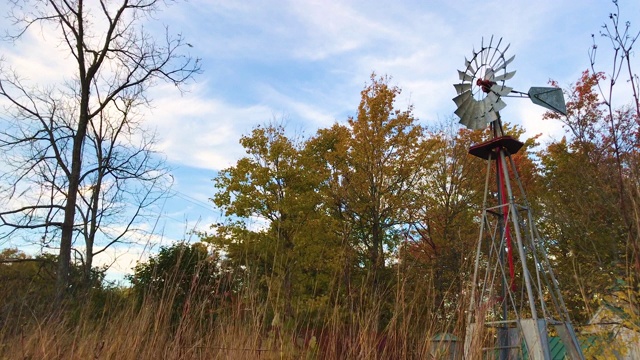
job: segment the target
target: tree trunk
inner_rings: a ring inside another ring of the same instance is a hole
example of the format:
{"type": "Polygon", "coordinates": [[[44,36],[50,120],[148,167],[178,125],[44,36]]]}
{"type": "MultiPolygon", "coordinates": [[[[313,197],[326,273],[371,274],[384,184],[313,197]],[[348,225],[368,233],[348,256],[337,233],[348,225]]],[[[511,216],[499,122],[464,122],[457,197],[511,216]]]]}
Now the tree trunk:
{"type": "Polygon", "coordinates": [[[56,286],[56,301],[58,302],[63,299],[70,282],[71,250],[73,238],[77,194],[79,186],[79,176],[81,169],[82,147],[86,130],[86,122],[82,119],[87,117],[81,115],[81,121],[74,139],[71,172],[69,178],[69,183],[67,197],[65,205],[65,214],[61,232],[60,249],[58,261],[58,270],[56,286]]]}
{"type": "Polygon", "coordinates": [[[380,280],[382,270],[384,266],[384,261],[383,248],[382,244],[383,234],[382,230],[380,226],[380,220],[378,216],[375,216],[372,224],[371,235],[371,243],[370,256],[371,266],[372,266],[374,290],[376,290],[380,280]]]}
{"type": "Polygon", "coordinates": [[[79,121],[77,131],[74,137],[72,155],[71,171],[69,175],[69,179],[67,197],[65,205],[65,212],[61,235],[59,256],[58,261],[58,271],[56,285],[56,303],[60,303],[64,298],[70,282],[71,252],[75,222],[76,204],[82,166],[82,152],[88,124],[88,103],[90,90],[88,84],[82,83],[79,121]]]}

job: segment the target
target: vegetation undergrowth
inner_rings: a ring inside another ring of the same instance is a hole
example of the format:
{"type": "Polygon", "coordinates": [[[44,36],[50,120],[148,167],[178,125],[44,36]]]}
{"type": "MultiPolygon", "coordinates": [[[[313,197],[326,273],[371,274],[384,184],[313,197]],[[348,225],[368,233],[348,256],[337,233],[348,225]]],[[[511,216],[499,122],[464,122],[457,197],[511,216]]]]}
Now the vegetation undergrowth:
{"type": "MultiPolygon", "coordinates": [[[[2,320],[0,358],[19,359],[243,359],[251,358],[272,359],[359,359],[426,358],[434,344],[429,340],[438,332],[459,332],[463,323],[456,317],[437,320],[440,316],[428,310],[439,306],[424,306],[436,300],[426,281],[424,287],[410,289],[405,281],[396,281],[405,275],[397,272],[394,280],[374,291],[360,290],[343,299],[334,298],[330,305],[313,311],[300,307],[287,314],[277,294],[264,294],[250,273],[234,280],[235,291],[225,287],[202,280],[207,278],[205,259],[200,259],[196,267],[199,271],[191,274],[185,283],[179,260],[166,274],[156,274],[167,281],[160,287],[146,286],[142,295],[137,292],[135,276],[131,288],[111,287],[91,289],[70,296],[63,309],[38,308],[41,298],[35,303],[28,301],[2,310],[2,320]],[[17,313],[25,316],[6,317],[17,313]]],[[[177,244],[166,251],[183,251],[192,247],[177,244]]]]}

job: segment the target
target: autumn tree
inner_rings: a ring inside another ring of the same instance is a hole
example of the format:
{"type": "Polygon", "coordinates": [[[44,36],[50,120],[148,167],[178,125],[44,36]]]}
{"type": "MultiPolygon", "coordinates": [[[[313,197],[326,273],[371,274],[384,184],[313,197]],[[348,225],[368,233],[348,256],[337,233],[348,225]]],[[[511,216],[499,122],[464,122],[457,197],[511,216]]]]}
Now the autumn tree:
{"type": "Polygon", "coordinates": [[[481,132],[462,129],[452,120],[433,127],[428,133],[427,140],[430,145],[431,166],[425,168],[422,182],[416,188],[420,206],[416,214],[416,219],[411,225],[403,243],[400,256],[405,275],[408,281],[407,287],[421,292],[425,284],[430,284],[427,299],[430,313],[429,321],[441,325],[449,321],[459,308],[459,302],[464,284],[469,257],[477,237],[479,227],[475,219],[481,210],[485,165],[482,160],[468,154],[469,146],[481,140],[481,132]]]}
{"type": "Polygon", "coordinates": [[[565,140],[549,145],[541,155],[541,162],[543,170],[542,192],[538,199],[543,206],[540,227],[541,231],[556,244],[550,249],[555,269],[565,289],[571,289],[571,293],[565,293],[565,300],[574,312],[574,319],[584,320],[593,313],[595,300],[613,280],[611,271],[619,267],[622,257],[621,237],[623,229],[619,212],[615,199],[615,189],[606,168],[611,169],[611,164],[605,164],[598,154],[584,153],[565,140]]]}
{"type": "MultiPolygon", "coordinates": [[[[74,74],[57,86],[37,86],[21,77],[3,64],[0,74],[0,92],[11,120],[0,140],[5,160],[12,165],[12,171],[5,175],[3,193],[5,200],[1,218],[4,226],[19,230],[36,231],[59,248],[57,279],[58,299],[68,287],[72,248],[77,235],[85,239],[85,265],[90,269],[98,229],[103,228],[108,217],[103,216],[115,212],[114,204],[123,200],[138,201],[139,209],[147,206],[154,196],[150,190],[163,173],[154,172],[155,161],[148,143],[125,141],[139,135],[132,123],[137,111],[149,103],[145,92],[159,79],[180,86],[199,71],[199,62],[182,52],[185,44],[182,37],[166,34],[157,42],[142,26],[146,15],[158,9],[164,3],[156,0],[143,0],[112,2],[104,1],[88,4],[81,0],[33,0],[20,4],[16,2],[10,15],[16,25],[12,41],[17,41],[38,25],[56,38],[76,65],[74,74]],[[131,179],[139,183],[130,187],[131,179]],[[147,183],[139,188],[140,181],[147,183]]],[[[106,246],[122,239],[124,232],[106,239],[106,246]]],[[[132,223],[124,219],[123,228],[128,229],[132,223]]],[[[133,211],[132,216],[137,216],[140,211],[133,211]]]]}
{"type": "Polygon", "coordinates": [[[561,281],[573,289],[579,289],[578,293],[566,294],[565,299],[575,311],[574,318],[585,320],[592,315],[599,300],[617,278],[625,278],[626,265],[634,263],[634,237],[628,204],[631,198],[625,189],[631,178],[634,160],[639,155],[632,135],[637,127],[628,108],[610,113],[598,92],[599,84],[607,79],[604,74],[585,71],[577,82],[565,91],[567,102],[567,117],[549,113],[544,118],[563,121],[569,136],[549,145],[540,154],[541,174],[543,178],[539,199],[543,210],[540,228],[558,245],[550,249],[556,264],[561,281]]]}
{"type": "MultiPolygon", "coordinates": [[[[424,169],[424,180],[418,188],[421,207],[418,213],[417,221],[412,225],[403,244],[401,256],[407,276],[419,291],[420,284],[427,283],[432,284],[429,299],[432,312],[432,321],[437,320],[438,324],[448,326],[452,320],[458,318],[466,308],[460,295],[465,292],[480,228],[478,217],[481,212],[487,174],[487,161],[469,154],[469,147],[492,138],[489,129],[471,131],[461,128],[453,118],[445,122],[431,127],[428,133],[427,140],[430,144],[431,165],[424,169]]],[[[522,140],[525,146],[517,153],[512,156],[526,192],[532,188],[536,181],[536,169],[531,156],[531,148],[536,145],[535,138],[524,139],[524,129],[504,123],[503,128],[505,133],[522,140]]],[[[497,183],[493,171],[489,176],[490,185],[497,183]]],[[[493,191],[491,185],[488,191],[493,191]]]]}
{"type": "Polygon", "coordinates": [[[361,99],[356,116],[348,119],[346,127],[334,126],[336,139],[335,154],[327,155],[328,167],[332,169],[335,213],[346,223],[350,224],[350,240],[352,248],[358,249],[360,257],[358,262],[366,266],[374,282],[378,282],[391,256],[395,251],[408,226],[417,220],[417,212],[419,208],[418,189],[423,184],[423,169],[429,165],[429,143],[425,141],[424,128],[418,124],[412,113],[412,105],[404,110],[395,109],[395,100],[401,91],[398,87],[390,85],[390,77],[378,77],[372,73],[370,81],[361,92],[361,99]]]}
{"type": "Polygon", "coordinates": [[[319,211],[326,215],[322,219],[327,234],[335,235],[336,250],[340,254],[337,258],[337,268],[334,291],[345,293],[353,284],[355,288],[360,283],[354,280],[363,278],[363,259],[361,250],[354,246],[353,238],[356,224],[346,219],[346,199],[347,190],[344,186],[344,170],[347,166],[347,151],[351,134],[349,128],[341,124],[335,123],[329,128],[319,129],[315,135],[306,141],[304,151],[310,160],[310,164],[319,178],[318,195],[320,199],[319,211]]]}
{"type": "Polygon", "coordinates": [[[598,38],[593,34],[593,45],[589,52],[591,69],[583,72],[579,80],[565,91],[568,113],[566,117],[550,113],[545,114],[545,118],[562,121],[568,133],[567,137],[548,146],[541,154],[543,192],[540,196],[544,211],[544,221],[541,225],[557,244],[553,258],[556,263],[561,281],[580,291],[576,295],[566,294],[565,299],[574,310],[574,317],[584,321],[592,315],[601,300],[621,281],[637,288],[640,265],[640,222],[638,160],[639,156],[640,110],[638,80],[633,64],[633,47],[640,33],[632,30],[630,21],[621,21],[618,1],[612,1],[616,11],[609,14],[609,21],[603,25],[598,38]],[[611,67],[604,73],[600,64],[603,51],[611,56],[608,63],[611,67]],[[603,38],[607,47],[598,46],[603,38]],[[620,100],[629,102],[620,104],[620,100]]]}
{"type": "Polygon", "coordinates": [[[214,233],[205,240],[222,247],[233,264],[247,268],[256,277],[265,294],[270,294],[272,303],[282,307],[273,311],[284,311],[284,315],[293,315],[293,304],[309,303],[301,308],[312,308],[327,300],[327,292],[333,275],[335,239],[323,220],[318,189],[320,182],[319,173],[306,155],[303,144],[287,137],[283,125],[257,126],[250,134],[241,138],[240,142],[247,152],[247,156],[240,159],[236,165],[221,171],[214,181],[217,191],[212,200],[228,217],[228,221],[214,226],[214,233]]]}

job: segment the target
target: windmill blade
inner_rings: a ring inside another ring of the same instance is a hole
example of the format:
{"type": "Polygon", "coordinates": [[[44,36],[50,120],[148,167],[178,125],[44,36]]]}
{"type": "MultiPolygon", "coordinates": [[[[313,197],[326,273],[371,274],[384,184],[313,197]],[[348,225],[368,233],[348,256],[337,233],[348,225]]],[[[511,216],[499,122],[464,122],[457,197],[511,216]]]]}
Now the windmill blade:
{"type": "Polygon", "coordinates": [[[507,53],[508,50],[510,46],[510,42],[509,45],[508,43],[502,51],[503,54],[507,53]]]}
{"type": "Polygon", "coordinates": [[[471,100],[463,102],[456,110],[454,113],[460,117],[462,119],[469,115],[469,114],[473,112],[475,102],[471,96],[471,100]]]}
{"type": "Polygon", "coordinates": [[[486,47],[491,48],[492,43],[493,41],[494,35],[491,35],[489,43],[490,44],[486,47]]]}
{"type": "Polygon", "coordinates": [[[475,52],[475,50],[474,48],[473,55],[473,62],[475,66],[475,69],[479,69],[480,68],[482,64],[481,65],[478,61],[478,56],[476,56],[480,53],[475,52]]]}
{"type": "Polygon", "coordinates": [[[501,59],[503,59],[503,54],[499,49],[500,45],[502,41],[501,37],[498,42],[494,48],[492,53],[490,53],[491,57],[487,59],[486,63],[489,67],[494,68],[496,64],[498,64],[501,59]],[[495,58],[497,54],[498,56],[499,57],[495,58]]]}
{"type": "Polygon", "coordinates": [[[479,120],[477,125],[477,129],[482,129],[486,128],[489,124],[488,118],[485,116],[480,119],[479,120]]]}
{"type": "MultiPolygon", "coordinates": [[[[504,38],[500,37],[497,44],[493,47],[494,49],[494,54],[497,53],[503,53],[499,51],[499,49],[503,39],[504,38]]],[[[493,35],[492,36],[493,38],[493,35]]]]}
{"type": "Polygon", "coordinates": [[[514,54],[513,56],[504,62],[494,69],[497,72],[501,70],[507,68],[505,67],[511,63],[514,60],[515,56],[514,54]]]}
{"type": "Polygon", "coordinates": [[[483,117],[485,112],[490,109],[490,107],[484,100],[482,101],[477,102],[476,115],[479,117],[483,117]]]}
{"type": "Polygon", "coordinates": [[[494,93],[489,93],[485,98],[483,101],[487,103],[487,107],[491,107],[491,110],[498,112],[505,108],[506,104],[499,96],[494,93]]]}
{"type": "Polygon", "coordinates": [[[457,107],[460,108],[462,107],[471,100],[473,100],[473,97],[471,92],[469,91],[465,91],[452,99],[456,104],[457,107]]]}
{"type": "Polygon", "coordinates": [[[470,101],[468,101],[464,102],[454,113],[459,116],[462,120],[473,115],[473,113],[475,110],[476,101],[475,101],[472,96],[470,101]]]}
{"type": "Polygon", "coordinates": [[[463,111],[464,111],[461,117],[460,123],[464,125],[468,128],[473,128],[473,116],[476,112],[477,104],[477,102],[473,102],[468,105],[463,111]]]}
{"type": "Polygon", "coordinates": [[[464,81],[471,82],[473,79],[473,77],[469,75],[465,72],[458,70],[459,77],[459,81],[460,80],[464,82],[464,81]]]}
{"type": "Polygon", "coordinates": [[[464,117],[461,117],[459,123],[463,125],[467,128],[471,129],[471,121],[470,123],[471,117],[467,116],[464,117]]]}
{"type": "Polygon", "coordinates": [[[513,72],[509,72],[502,75],[497,76],[492,80],[497,82],[499,81],[503,81],[511,79],[514,75],[515,75],[516,71],[511,71],[513,72]]]}
{"type": "Polygon", "coordinates": [[[474,73],[476,72],[476,70],[471,62],[465,57],[465,64],[466,70],[471,72],[474,73]]]}
{"type": "Polygon", "coordinates": [[[487,80],[494,81],[495,71],[492,69],[488,69],[485,74],[483,78],[485,80],[487,80]]]}
{"type": "Polygon", "coordinates": [[[478,125],[476,119],[470,116],[464,125],[469,129],[473,130],[477,130],[478,125]]]}
{"type": "Polygon", "coordinates": [[[468,110],[468,108],[459,108],[453,113],[456,115],[461,119],[461,123],[464,118],[465,116],[465,114],[468,110]]]}
{"type": "Polygon", "coordinates": [[[488,108],[485,103],[484,101],[481,101],[476,103],[476,111],[471,122],[472,129],[476,130],[479,129],[486,127],[487,123],[485,119],[485,114],[488,108]]]}
{"type": "Polygon", "coordinates": [[[459,84],[454,84],[454,86],[458,94],[460,94],[466,91],[470,91],[472,87],[473,86],[469,83],[463,83],[459,84]]]}
{"type": "Polygon", "coordinates": [[[496,94],[502,96],[508,95],[513,89],[513,88],[502,85],[500,85],[496,84],[491,87],[491,91],[496,94]]]}
{"type": "Polygon", "coordinates": [[[482,37],[481,41],[481,45],[479,53],[480,55],[480,62],[481,64],[486,65],[486,51],[487,47],[485,47],[484,42],[484,37],[482,37]]]}
{"type": "Polygon", "coordinates": [[[471,118],[472,117],[467,116],[460,119],[459,123],[463,125],[467,128],[472,129],[471,118]]]}
{"type": "Polygon", "coordinates": [[[479,126],[477,119],[477,117],[473,116],[466,116],[465,118],[460,121],[460,123],[464,125],[468,128],[473,130],[477,130],[479,126]]]}
{"type": "Polygon", "coordinates": [[[462,120],[472,115],[473,109],[473,103],[472,105],[471,103],[463,108],[461,108],[457,109],[454,113],[462,120]]]}
{"type": "Polygon", "coordinates": [[[494,103],[493,104],[493,110],[496,112],[498,112],[502,110],[506,107],[506,103],[500,98],[498,98],[498,100],[494,103]]]}
{"type": "Polygon", "coordinates": [[[478,115],[474,116],[470,123],[470,128],[474,130],[477,130],[482,129],[486,127],[488,123],[485,121],[485,117],[483,116],[478,115]]]}
{"type": "Polygon", "coordinates": [[[496,68],[499,63],[504,62],[504,52],[500,51],[497,47],[494,52],[494,55],[491,59],[487,64],[493,68],[496,68]],[[498,55],[497,59],[496,57],[495,59],[495,55],[498,55]]]}
{"type": "Polygon", "coordinates": [[[499,96],[496,94],[492,92],[491,92],[487,94],[487,96],[482,100],[488,104],[491,104],[495,102],[499,99],[499,96]]]}
{"type": "Polygon", "coordinates": [[[489,111],[485,117],[485,120],[487,124],[494,121],[498,119],[498,117],[497,112],[492,110],[493,111],[489,111]]]}

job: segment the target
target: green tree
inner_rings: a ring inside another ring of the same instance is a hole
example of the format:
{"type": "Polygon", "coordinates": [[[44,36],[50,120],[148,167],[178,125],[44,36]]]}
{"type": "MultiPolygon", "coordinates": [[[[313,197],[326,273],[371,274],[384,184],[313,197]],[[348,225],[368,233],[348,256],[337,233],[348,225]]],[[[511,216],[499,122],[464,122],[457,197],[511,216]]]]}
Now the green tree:
{"type": "Polygon", "coordinates": [[[171,317],[175,321],[188,311],[190,305],[207,307],[212,312],[223,303],[231,300],[234,283],[234,273],[225,267],[224,262],[217,253],[208,250],[207,245],[200,243],[191,244],[181,243],[176,243],[170,246],[162,247],[157,255],[151,256],[148,261],[137,264],[132,275],[128,276],[138,303],[142,304],[145,300],[154,303],[170,304],[171,317]]]}
{"type": "Polygon", "coordinates": [[[294,142],[286,136],[284,127],[277,125],[257,126],[248,136],[243,136],[240,141],[248,155],[239,160],[235,166],[222,170],[214,181],[217,191],[212,201],[224,211],[230,221],[214,226],[214,234],[204,239],[221,247],[235,267],[245,267],[257,280],[270,302],[284,308],[273,311],[283,311],[287,315],[293,315],[294,304],[308,303],[301,308],[309,307],[311,303],[326,303],[329,284],[334,273],[335,257],[339,255],[334,251],[336,244],[335,236],[326,228],[323,220],[326,216],[322,211],[319,189],[321,178],[311,159],[303,149],[303,144],[294,142]]]}
{"type": "MultiPolygon", "coordinates": [[[[0,251],[0,328],[7,329],[18,329],[25,323],[36,320],[51,313],[51,301],[56,293],[55,284],[57,265],[57,257],[53,254],[40,254],[36,256],[30,256],[17,249],[9,248],[0,251]]],[[[82,290],[83,294],[82,301],[69,304],[73,310],[81,311],[86,304],[95,305],[99,303],[105,306],[106,296],[115,295],[117,291],[106,287],[104,283],[104,269],[98,268],[92,268],[89,288],[80,285],[85,284],[84,268],[80,266],[72,266],[70,277],[71,290],[77,292],[82,290]]]]}

